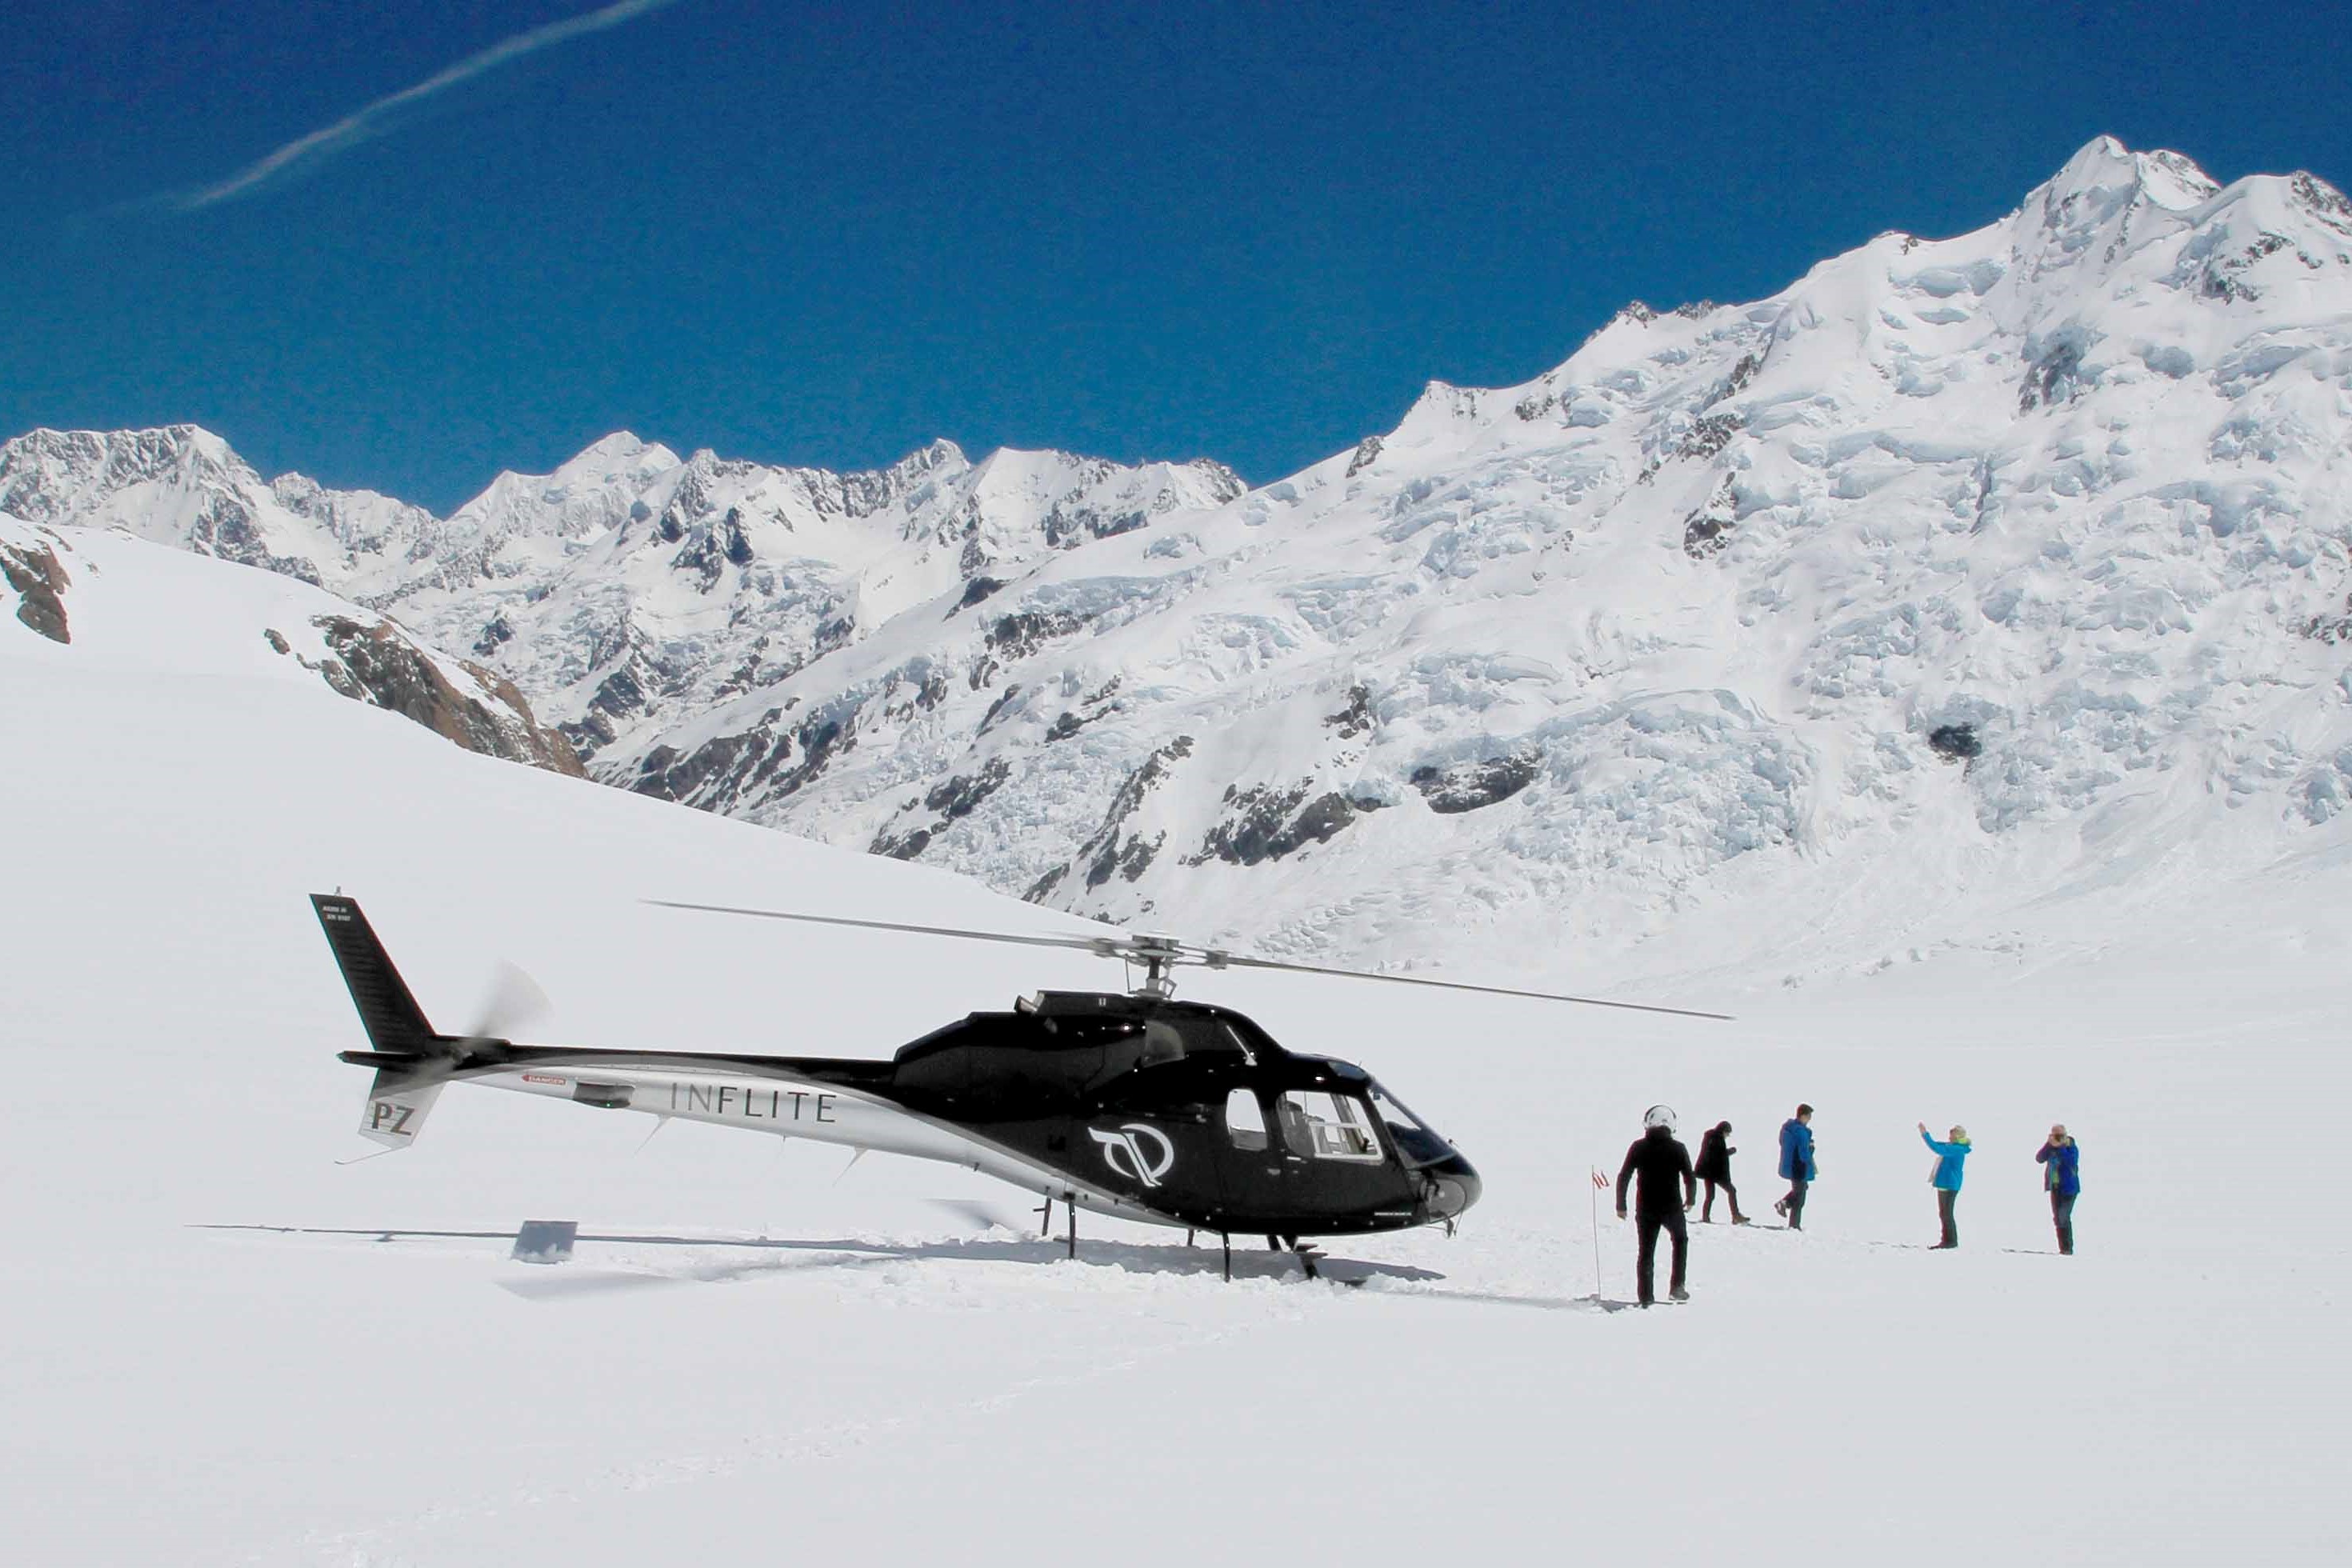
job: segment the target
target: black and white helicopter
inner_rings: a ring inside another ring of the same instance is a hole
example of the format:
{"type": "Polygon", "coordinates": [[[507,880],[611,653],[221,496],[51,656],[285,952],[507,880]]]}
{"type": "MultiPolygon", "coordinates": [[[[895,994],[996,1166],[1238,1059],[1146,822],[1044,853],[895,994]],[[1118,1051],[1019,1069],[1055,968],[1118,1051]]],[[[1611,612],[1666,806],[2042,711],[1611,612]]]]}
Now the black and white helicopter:
{"type": "Polygon", "coordinates": [[[1480,1177],[1464,1155],[1359,1066],[1285,1049],[1238,1011],[1173,998],[1177,966],[1286,971],[1706,1017],[1722,1015],[1263,960],[1149,935],[1059,936],[978,931],[654,900],[669,909],[1087,952],[1122,961],[1141,976],[1126,994],[1039,992],[1003,1012],[977,1012],[900,1047],[890,1060],[608,1049],[519,1044],[490,1032],[452,1037],[431,1026],[354,900],[338,894],[311,897],[370,1042],[340,1059],[376,1069],[360,1131],[389,1151],[412,1145],[443,1088],[457,1082],[968,1166],[1043,1196],[1047,1234],[1055,1198],[1065,1205],[1073,1256],[1078,1209],[1222,1237],[1230,1278],[1232,1236],[1257,1234],[1297,1252],[1311,1274],[1315,1254],[1300,1239],[1453,1225],[1480,1196],[1480,1177]]]}

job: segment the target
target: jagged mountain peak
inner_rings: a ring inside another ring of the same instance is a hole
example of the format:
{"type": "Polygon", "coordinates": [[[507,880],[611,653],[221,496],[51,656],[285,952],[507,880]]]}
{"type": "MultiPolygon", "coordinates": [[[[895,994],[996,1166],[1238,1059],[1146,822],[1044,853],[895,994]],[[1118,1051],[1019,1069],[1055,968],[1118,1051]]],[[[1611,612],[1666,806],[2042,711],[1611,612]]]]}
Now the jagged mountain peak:
{"type": "Polygon", "coordinates": [[[2088,214],[2105,214],[2131,202],[2145,201],[2171,211],[2187,212],[2213,198],[2223,187],[2187,156],[2165,149],[2136,153],[2113,135],[2102,135],[2086,143],[2047,182],[2029,195],[2025,206],[2041,208],[2053,226],[2078,221],[2088,214]]]}

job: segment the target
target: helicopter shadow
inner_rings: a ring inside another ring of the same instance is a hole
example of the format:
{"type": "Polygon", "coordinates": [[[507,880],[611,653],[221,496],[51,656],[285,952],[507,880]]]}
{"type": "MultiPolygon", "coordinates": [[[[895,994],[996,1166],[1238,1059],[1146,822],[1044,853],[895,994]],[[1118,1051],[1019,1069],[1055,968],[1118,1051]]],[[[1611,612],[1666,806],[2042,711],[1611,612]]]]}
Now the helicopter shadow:
{"type": "MultiPolygon", "coordinates": [[[[715,1264],[680,1269],[604,1269],[541,1279],[500,1281],[518,1296],[546,1299],[671,1283],[712,1283],[829,1269],[865,1268],[899,1263],[964,1263],[1068,1266],[1173,1278],[1226,1275],[1223,1250],[1106,1242],[1082,1243],[1074,1260],[1063,1241],[1040,1238],[981,1237],[943,1241],[897,1243],[849,1238],[711,1238],[652,1234],[581,1234],[579,1244],[747,1249],[772,1255],[751,1262],[715,1264]]],[[[1309,1280],[1297,1258],[1287,1252],[1235,1250],[1231,1260],[1231,1279],[1357,1286],[1378,1280],[1414,1284],[1443,1279],[1444,1275],[1420,1268],[1325,1256],[1317,1259],[1318,1276],[1309,1280]]]]}
{"type": "MultiPolygon", "coordinates": [[[[573,1245],[740,1250],[770,1255],[753,1261],[672,1268],[563,1266],[566,1272],[538,1279],[500,1282],[516,1295],[542,1299],[684,1283],[717,1283],[743,1279],[908,1262],[958,1262],[1037,1265],[1076,1265],[1167,1277],[1224,1276],[1227,1265],[1223,1249],[1097,1241],[1082,1242],[1075,1260],[1059,1238],[993,1237],[902,1243],[860,1238],[709,1237],[663,1233],[580,1232],[573,1245]]],[[[1437,1271],[1409,1266],[1326,1256],[1316,1258],[1318,1276],[1310,1281],[1296,1254],[1236,1248],[1231,1257],[1231,1277],[1360,1286],[1380,1280],[1413,1287],[1447,1278],[1437,1271]]],[[[512,1242],[514,1231],[356,1226],[336,1227],[215,1224],[195,1228],[284,1236],[364,1238],[381,1244],[444,1240],[512,1242]]]]}

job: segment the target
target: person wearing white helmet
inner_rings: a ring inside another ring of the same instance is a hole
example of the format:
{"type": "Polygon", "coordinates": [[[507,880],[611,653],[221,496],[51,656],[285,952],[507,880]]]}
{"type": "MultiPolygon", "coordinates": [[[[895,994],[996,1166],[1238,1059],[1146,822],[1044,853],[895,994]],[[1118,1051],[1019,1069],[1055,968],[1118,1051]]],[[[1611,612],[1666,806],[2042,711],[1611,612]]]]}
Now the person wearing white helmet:
{"type": "Polygon", "coordinates": [[[1688,1235],[1685,1211],[1696,1197],[1696,1183],[1688,1150],[1675,1137],[1675,1117],[1670,1107],[1654,1105],[1644,1117],[1644,1134],[1630,1147],[1616,1182],[1616,1212],[1621,1220],[1627,1216],[1627,1185],[1638,1175],[1635,1208],[1638,1238],[1637,1282],[1639,1304],[1646,1308],[1654,1303],[1656,1240],[1662,1227],[1671,1235],[1673,1243],[1669,1296],[1674,1301],[1687,1301],[1686,1273],[1688,1235]]]}

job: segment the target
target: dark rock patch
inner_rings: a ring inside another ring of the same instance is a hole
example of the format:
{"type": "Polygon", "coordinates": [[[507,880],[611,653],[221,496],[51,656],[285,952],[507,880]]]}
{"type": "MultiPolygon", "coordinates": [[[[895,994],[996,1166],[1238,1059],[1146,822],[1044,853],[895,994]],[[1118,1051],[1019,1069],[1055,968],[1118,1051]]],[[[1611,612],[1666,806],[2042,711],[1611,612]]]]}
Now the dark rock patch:
{"type": "Polygon", "coordinates": [[[901,835],[879,834],[869,847],[869,852],[903,859],[914,859],[954,822],[970,815],[1011,777],[1011,764],[1001,757],[989,760],[976,775],[956,775],[928,792],[921,801],[924,807],[938,815],[936,821],[901,835]]]}
{"type": "Polygon", "coordinates": [[[1065,612],[1044,610],[1024,610],[1001,616],[989,629],[984,638],[991,651],[1006,659],[1024,658],[1034,652],[1049,640],[1073,633],[1085,626],[1085,617],[1065,612]]]}
{"type": "Polygon", "coordinates": [[[1931,731],[1927,738],[1930,748],[1940,757],[1948,761],[1969,763],[1979,756],[1984,748],[1973,724],[1958,723],[1940,726],[1931,731]]]}
{"type": "Polygon", "coordinates": [[[1323,724],[1338,729],[1339,739],[1351,739],[1360,734],[1368,732],[1374,727],[1368,686],[1360,683],[1349,688],[1348,703],[1340,711],[1324,716],[1323,724]]]}
{"type": "Polygon", "coordinates": [[[1718,455],[1743,426],[1743,421],[1736,413],[1705,415],[1695,420],[1691,428],[1676,446],[1676,455],[1685,458],[1704,460],[1718,455]]]}
{"type": "Polygon", "coordinates": [[[1447,767],[1425,766],[1416,769],[1408,780],[1422,793],[1433,813],[1460,814],[1492,805],[1517,795],[1535,780],[1540,767],[1536,756],[1517,754],[1458,763],[1447,767]]]}
{"type": "Polygon", "coordinates": [[[2070,400],[2078,389],[2086,344],[2079,335],[2063,334],[2051,342],[2040,358],[2029,363],[2020,396],[2020,413],[2030,412],[2038,407],[2050,406],[2070,400]]]}
{"type": "Polygon", "coordinates": [[[985,734],[1018,698],[1023,689],[1020,683],[1013,682],[1005,689],[992,704],[984,714],[975,735],[985,734]]]}
{"type": "Polygon", "coordinates": [[[20,597],[16,615],[20,621],[36,633],[63,645],[70,642],[68,622],[61,595],[71,580],[51,548],[17,548],[0,545],[0,574],[20,597]]]}
{"type": "Polygon", "coordinates": [[[1213,858],[1244,866],[1281,859],[1312,844],[1327,843],[1362,814],[1378,809],[1381,803],[1369,799],[1352,799],[1334,791],[1310,796],[1311,780],[1286,790],[1262,785],[1243,791],[1229,786],[1223,800],[1231,809],[1227,816],[1205,836],[1201,850],[1185,863],[1199,866],[1213,858]]]}
{"type": "Polygon", "coordinates": [[[964,609],[977,605],[1005,586],[1004,581],[983,575],[971,577],[957,604],[949,613],[949,618],[964,609]]]}
{"type": "Polygon", "coordinates": [[[494,617],[484,628],[473,646],[473,652],[478,657],[486,658],[495,653],[500,645],[511,640],[514,635],[511,626],[502,614],[494,617]]]}
{"type": "Polygon", "coordinates": [[[1719,486],[1707,503],[1685,516],[1683,546],[1685,552],[1694,561],[1704,560],[1723,551],[1730,543],[1727,536],[1737,524],[1733,494],[1728,480],[1719,486]]]}
{"type": "MultiPolygon", "coordinates": [[[[1129,834],[1122,841],[1122,828],[1157,785],[1166,779],[1175,764],[1191,755],[1194,739],[1181,734],[1151,753],[1123,783],[1115,794],[1100,826],[1079,848],[1071,865],[1085,864],[1087,887],[1098,888],[1122,873],[1130,881],[1139,878],[1160,848],[1166,835],[1156,835],[1147,843],[1139,835],[1129,834]]],[[[1041,901],[1063,881],[1070,867],[1062,867],[1045,875],[1024,896],[1031,901],[1041,901]]]]}
{"type": "Polygon", "coordinates": [[[2261,299],[2261,291],[2240,276],[2244,270],[2264,258],[2288,247],[2293,242],[2277,233],[2265,232],[2241,252],[2208,264],[2201,289],[2206,298],[2226,301],[2261,299]]]}
{"type": "Polygon", "coordinates": [[[657,747],[640,761],[635,775],[624,781],[632,791],[716,810],[727,810],[746,801],[754,791],[766,791],[777,798],[789,796],[817,778],[835,757],[856,748],[855,725],[839,719],[811,716],[789,732],[781,727],[780,719],[798,700],[782,709],[771,709],[753,725],[733,735],[715,737],[684,756],[669,746],[657,747]]]}
{"type": "Polygon", "coordinates": [[[363,624],[341,616],[314,616],[311,624],[323,633],[331,655],[313,666],[331,688],[343,695],[395,711],[467,749],[578,776],[584,773],[576,752],[561,736],[539,726],[520,692],[509,683],[475,666],[466,670],[510,711],[508,717],[460,690],[445,677],[431,658],[388,623],[363,624]]]}
{"type": "Polygon", "coordinates": [[[1710,394],[1706,405],[1709,406],[1737,395],[1748,386],[1760,369],[1763,362],[1761,355],[1752,351],[1740,357],[1724,381],[1710,394]]]}
{"type": "Polygon", "coordinates": [[[2338,645],[2352,641],[2352,595],[2347,595],[2344,614],[2315,616],[2300,623],[2296,628],[2301,636],[2329,645],[2338,645]]]}
{"type": "Polygon", "coordinates": [[[1376,435],[1364,437],[1356,449],[1345,472],[1345,477],[1352,478],[1370,467],[1378,459],[1383,448],[1382,439],[1376,435]]]}

